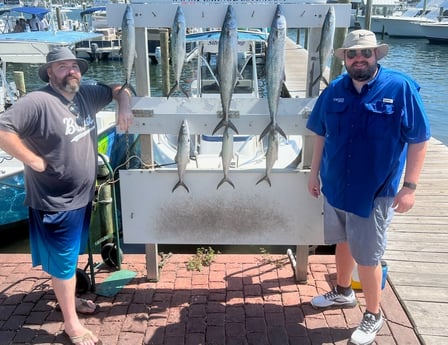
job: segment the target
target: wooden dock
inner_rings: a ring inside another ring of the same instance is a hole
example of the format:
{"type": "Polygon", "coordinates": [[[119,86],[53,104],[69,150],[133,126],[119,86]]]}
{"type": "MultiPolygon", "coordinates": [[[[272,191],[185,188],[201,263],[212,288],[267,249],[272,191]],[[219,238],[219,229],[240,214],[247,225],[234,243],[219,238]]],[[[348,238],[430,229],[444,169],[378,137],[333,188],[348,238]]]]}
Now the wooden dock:
{"type": "Polygon", "coordinates": [[[417,333],[426,345],[433,345],[448,344],[448,314],[446,310],[448,299],[448,157],[448,147],[435,139],[431,139],[424,165],[416,193],[416,202],[413,208],[407,214],[396,214],[389,229],[388,240],[388,247],[384,258],[387,262],[389,267],[389,280],[413,322],[417,333]]]}
{"type": "MultiPolygon", "coordinates": [[[[448,147],[435,139],[431,139],[422,173],[416,193],[416,203],[413,209],[405,214],[396,214],[392,222],[388,235],[388,247],[384,258],[387,262],[389,267],[389,281],[413,323],[422,343],[428,345],[448,344],[448,314],[445,309],[448,304],[448,153],[448,147]]],[[[286,85],[292,97],[306,97],[307,62],[308,58],[307,51],[290,40],[287,40],[286,53],[286,85]]],[[[321,88],[326,86],[321,82],[321,88]]]]}

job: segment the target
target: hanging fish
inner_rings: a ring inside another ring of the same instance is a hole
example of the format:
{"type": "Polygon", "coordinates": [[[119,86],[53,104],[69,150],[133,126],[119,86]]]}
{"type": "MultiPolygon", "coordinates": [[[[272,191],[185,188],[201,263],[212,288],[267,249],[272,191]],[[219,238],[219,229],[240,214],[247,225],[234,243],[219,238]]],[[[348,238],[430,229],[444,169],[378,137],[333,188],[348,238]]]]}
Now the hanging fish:
{"type": "Polygon", "coordinates": [[[135,58],[136,58],[136,43],[135,24],[133,11],[131,6],[127,5],[123,16],[122,25],[122,40],[121,47],[122,51],[123,63],[126,79],[120,90],[120,91],[127,87],[129,87],[134,94],[136,94],[135,90],[130,83],[131,76],[135,58]]]}
{"type": "Polygon", "coordinates": [[[180,186],[184,187],[187,192],[189,192],[189,189],[183,180],[184,173],[188,164],[190,160],[190,133],[188,124],[187,120],[183,120],[179,131],[177,147],[177,152],[175,157],[175,161],[177,165],[178,177],[179,177],[178,181],[174,187],[173,186],[172,193],[180,186]]]}
{"type": "Polygon", "coordinates": [[[223,118],[218,124],[213,131],[213,135],[222,127],[230,127],[234,132],[238,134],[238,131],[230,119],[230,106],[234,90],[237,80],[239,74],[238,69],[238,37],[236,16],[234,8],[230,5],[229,5],[223,22],[218,46],[217,67],[221,102],[222,104],[223,118]]]}
{"type": "Polygon", "coordinates": [[[181,6],[178,6],[171,30],[170,46],[171,60],[175,76],[175,85],[171,89],[167,97],[168,98],[177,90],[181,90],[188,98],[189,96],[187,92],[186,92],[180,84],[180,78],[182,71],[185,59],[186,53],[186,23],[184,14],[181,6]]]}
{"type": "Polygon", "coordinates": [[[286,140],[286,135],[282,129],[278,126],[277,119],[278,105],[285,78],[285,49],[287,25],[282,6],[278,5],[272,22],[268,39],[268,45],[266,51],[266,60],[265,64],[266,68],[266,79],[267,97],[271,121],[260,136],[260,140],[268,133],[274,130],[279,132],[286,140]]]}

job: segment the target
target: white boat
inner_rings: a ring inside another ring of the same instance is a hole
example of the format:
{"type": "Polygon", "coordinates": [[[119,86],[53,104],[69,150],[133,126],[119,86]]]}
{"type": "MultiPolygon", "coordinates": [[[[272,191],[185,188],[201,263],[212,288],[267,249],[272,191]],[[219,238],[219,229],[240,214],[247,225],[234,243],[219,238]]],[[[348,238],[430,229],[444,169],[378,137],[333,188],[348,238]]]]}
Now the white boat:
{"type": "Polygon", "coordinates": [[[424,37],[428,39],[430,43],[438,43],[436,44],[444,43],[444,44],[448,43],[448,22],[440,22],[436,23],[430,23],[420,24],[421,29],[423,33],[424,37]]]}
{"type": "MultiPolygon", "coordinates": [[[[15,102],[17,97],[13,83],[9,83],[6,79],[6,67],[7,63],[33,64],[46,62],[46,56],[52,46],[56,45],[73,47],[76,42],[97,37],[99,34],[92,33],[69,31],[59,31],[55,32],[45,31],[43,32],[26,32],[0,35],[0,112],[15,102]]],[[[25,193],[24,189],[23,164],[0,149],[0,229],[9,225],[28,219],[27,209],[23,204],[25,193]]],[[[97,114],[97,121],[99,137],[99,150],[101,147],[101,153],[109,154],[115,135],[115,113],[111,111],[102,111],[97,114]]]]}
{"type": "MultiPolygon", "coordinates": [[[[426,0],[414,7],[408,7],[405,11],[398,11],[388,15],[371,15],[371,29],[373,32],[386,34],[391,37],[416,38],[423,38],[424,36],[420,24],[431,23],[436,23],[440,15],[441,8],[444,6],[442,0],[434,0],[427,3],[426,0]]],[[[360,15],[360,21],[363,25],[364,17],[360,15]]]]}
{"type": "Polygon", "coordinates": [[[84,24],[84,30],[101,34],[101,37],[95,39],[87,40],[77,43],[75,49],[76,55],[81,58],[86,58],[94,61],[111,58],[116,58],[120,56],[121,52],[121,36],[117,28],[108,27],[107,24],[106,11],[106,7],[101,6],[99,7],[94,7],[88,8],[81,12],[81,20],[84,24]]]}
{"type": "MultiPolygon", "coordinates": [[[[190,85],[192,98],[220,98],[218,78],[216,74],[216,60],[218,52],[218,46],[220,31],[206,31],[187,35],[187,42],[195,46],[190,52],[186,59],[191,63],[196,64],[195,75],[190,85]]],[[[239,70],[242,77],[236,84],[232,99],[250,98],[255,99],[263,97],[263,89],[259,84],[259,79],[257,69],[257,63],[264,62],[264,53],[266,48],[267,34],[259,31],[239,30],[238,35],[239,57],[239,70]]],[[[231,164],[232,168],[245,169],[265,169],[265,151],[267,147],[267,135],[261,142],[258,135],[238,135],[234,134],[234,158],[231,164]]],[[[222,135],[202,135],[195,135],[191,142],[193,146],[191,150],[193,158],[190,162],[188,169],[222,169],[220,153],[222,148],[222,135]]],[[[159,166],[175,167],[174,157],[177,151],[177,136],[173,135],[158,134],[153,137],[154,160],[159,166]]],[[[281,169],[292,165],[297,166],[299,162],[302,144],[302,136],[290,135],[287,140],[281,137],[280,142],[278,159],[272,169],[281,169]]]]}

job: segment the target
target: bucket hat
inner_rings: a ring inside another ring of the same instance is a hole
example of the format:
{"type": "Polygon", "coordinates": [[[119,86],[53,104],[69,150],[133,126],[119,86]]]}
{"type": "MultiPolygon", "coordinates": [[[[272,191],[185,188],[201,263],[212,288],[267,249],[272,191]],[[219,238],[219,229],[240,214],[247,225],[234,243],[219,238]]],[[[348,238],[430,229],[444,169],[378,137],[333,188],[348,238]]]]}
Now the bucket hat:
{"type": "Polygon", "coordinates": [[[342,60],[344,59],[344,52],[347,50],[372,49],[376,50],[377,61],[381,59],[387,55],[389,48],[388,44],[377,44],[376,36],[373,32],[366,30],[361,29],[350,32],[345,39],[341,48],[336,49],[333,55],[342,60]]]}
{"type": "Polygon", "coordinates": [[[49,81],[47,70],[50,65],[55,62],[63,61],[68,60],[73,60],[77,61],[82,76],[88,69],[88,63],[86,60],[77,58],[73,53],[68,47],[54,47],[47,55],[46,60],[46,64],[42,65],[39,69],[38,73],[40,78],[45,82],[49,81]]]}

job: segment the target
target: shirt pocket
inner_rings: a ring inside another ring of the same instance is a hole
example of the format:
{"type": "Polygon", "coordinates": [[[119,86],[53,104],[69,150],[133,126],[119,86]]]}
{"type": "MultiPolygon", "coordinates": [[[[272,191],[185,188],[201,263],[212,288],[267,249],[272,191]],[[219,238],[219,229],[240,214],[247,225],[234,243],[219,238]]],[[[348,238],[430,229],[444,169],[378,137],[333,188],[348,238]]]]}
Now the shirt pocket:
{"type": "Polygon", "coordinates": [[[364,104],[366,112],[365,134],[368,138],[377,139],[382,139],[389,135],[399,132],[399,127],[400,115],[397,111],[396,106],[392,103],[380,100],[364,104]]]}
{"type": "Polygon", "coordinates": [[[348,111],[349,105],[346,103],[335,103],[331,105],[331,109],[327,109],[326,124],[326,137],[328,138],[341,136],[344,131],[344,120],[348,111]]]}

